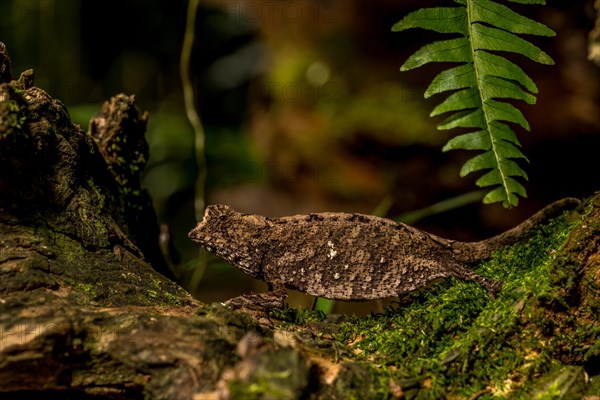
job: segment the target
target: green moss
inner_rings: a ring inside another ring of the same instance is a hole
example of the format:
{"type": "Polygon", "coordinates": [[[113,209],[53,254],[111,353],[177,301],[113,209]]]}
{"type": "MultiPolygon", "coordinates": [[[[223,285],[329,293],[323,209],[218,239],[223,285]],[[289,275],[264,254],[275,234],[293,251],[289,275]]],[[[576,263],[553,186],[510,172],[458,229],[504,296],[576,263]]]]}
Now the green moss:
{"type": "Polygon", "coordinates": [[[81,245],[77,244],[70,238],[67,235],[47,229],[39,228],[41,230],[37,232],[42,234],[41,229],[43,229],[43,235],[47,238],[52,240],[52,241],[60,252],[61,256],[64,257],[66,262],[75,264],[82,258],[86,255],[85,249],[81,245]]]}
{"type": "Polygon", "coordinates": [[[324,397],[329,398],[351,399],[355,400],[366,399],[373,399],[386,398],[388,393],[388,386],[389,379],[376,368],[366,363],[346,363],[341,366],[335,380],[324,397]]]}
{"type": "Polygon", "coordinates": [[[295,399],[300,398],[304,389],[308,385],[309,370],[305,359],[297,352],[289,348],[270,349],[260,353],[251,360],[246,361],[252,369],[247,378],[232,380],[229,384],[231,398],[256,399],[295,399]]]}
{"type": "Polygon", "coordinates": [[[165,287],[163,279],[160,275],[156,274],[149,274],[148,277],[151,281],[149,286],[153,287],[155,289],[149,289],[146,293],[147,297],[152,299],[155,304],[158,302],[162,305],[167,306],[169,305],[178,306],[182,305],[182,301],[179,294],[174,294],[168,291],[170,288],[165,287]]]}
{"type": "Polygon", "coordinates": [[[164,290],[161,294],[166,304],[178,306],[182,305],[182,302],[180,298],[164,290]]]}
{"type": "Polygon", "coordinates": [[[74,288],[81,291],[89,294],[95,297],[94,286],[90,284],[84,283],[75,282],[73,285],[74,288]]]}
{"type": "Polygon", "coordinates": [[[531,398],[535,400],[550,400],[565,399],[582,398],[584,394],[584,390],[585,374],[583,368],[579,366],[559,366],[546,374],[540,379],[533,389],[531,398]]]}
{"type": "Polygon", "coordinates": [[[97,206],[98,209],[103,209],[105,205],[105,200],[106,200],[105,196],[99,186],[97,186],[92,178],[88,178],[87,183],[88,187],[90,188],[92,200],[92,204],[96,206],[97,206]]]}
{"type": "Polygon", "coordinates": [[[24,130],[26,119],[26,115],[24,111],[14,99],[10,99],[5,101],[0,102],[0,139],[4,139],[13,136],[15,138],[21,135],[25,135],[24,130]]]}
{"type": "Polygon", "coordinates": [[[229,308],[219,303],[214,303],[210,304],[204,304],[199,307],[196,312],[196,315],[217,320],[226,325],[231,326],[240,327],[245,332],[252,331],[257,332],[262,336],[272,337],[272,332],[263,328],[250,314],[242,311],[236,311],[232,312],[229,308]]]}
{"type": "Polygon", "coordinates": [[[319,322],[325,320],[325,314],[321,311],[318,310],[314,311],[304,308],[293,308],[285,304],[283,309],[268,309],[268,315],[284,323],[280,326],[301,325],[307,325],[313,322],[319,322]]]}

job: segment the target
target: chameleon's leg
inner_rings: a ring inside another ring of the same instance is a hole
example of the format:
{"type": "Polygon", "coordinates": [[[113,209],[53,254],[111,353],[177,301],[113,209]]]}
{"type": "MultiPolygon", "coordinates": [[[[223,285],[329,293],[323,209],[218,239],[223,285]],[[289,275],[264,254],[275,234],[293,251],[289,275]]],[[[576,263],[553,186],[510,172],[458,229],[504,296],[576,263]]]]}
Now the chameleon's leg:
{"type": "Polygon", "coordinates": [[[464,266],[457,264],[453,264],[449,269],[452,275],[460,279],[467,281],[472,281],[476,282],[485,287],[490,297],[495,298],[497,293],[502,287],[503,283],[499,281],[495,281],[484,277],[476,273],[472,270],[464,266]]]}
{"type": "Polygon", "coordinates": [[[237,309],[242,308],[254,310],[262,310],[265,308],[277,308],[282,309],[284,306],[284,301],[287,296],[287,292],[283,286],[269,285],[269,291],[264,293],[245,295],[238,296],[225,302],[225,305],[233,309],[237,309]]]}
{"type": "Polygon", "coordinates": [[[319,297],[315,296],[313,298],[311,309],[311,311],[315,311],[316,309],[317,304],[319,297]]]}

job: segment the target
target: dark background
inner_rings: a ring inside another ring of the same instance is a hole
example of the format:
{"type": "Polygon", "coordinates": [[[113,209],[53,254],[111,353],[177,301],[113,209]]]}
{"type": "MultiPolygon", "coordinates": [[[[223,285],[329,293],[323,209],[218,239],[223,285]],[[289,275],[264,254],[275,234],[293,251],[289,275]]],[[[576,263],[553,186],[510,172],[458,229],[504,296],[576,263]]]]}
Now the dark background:
{"type": "MultiPolygon", "coordinates": [[[[467,152],[441,153],[441,147],[455,132],[437,131],[429,113],[442,97],[424,100],[422,94],[442,65],[433,65],[402,74],[398,68],[414,50],[441,36],[418,30],[393,34],[390,27],[406,13],[419,7],[449,3],[437,1],[358,0],[248,1],[203,1],[197,17],[196,33],[191,70],[207,140],[207,203],[229,203],[239,210],[273,216],[322,211],[373,212],[379,205],[388,205],[387,216],[393,217],[477,190],[474,176],[459,178],[460,166],[474,154],[467,152]]],[[[169,225],[181,260],[176,270],[182,284],[203,300],[221,300],[249,290],[231,282],[248,282],[240,273],[211,259],[208,270],[198,270],[197,250],[185,237],[195,222],[193,206],[196,171],[192,132],[185,115],[179,71],[179,62],[187,9],[187,1],[3,0],[0,4],[0,40],[7,44],[16,74],[33,67],[37,85],[64,102],[83,129],[105,100],[117,93],[135,94],[139,107],[150,112],[148,135],[151,158],[143,182],[151,193],[161,222],[169,225]]],[[[499,205],[484,205],[472,200],[416,222],[416,226],[441,235],[462,240],[478,240],[511,227],[551,201],[564,196],[584,197],[599,189],[598,150],[600,146],[600,69],[587,60],[587,35],[594,25],[592,1],[549,1],[546,7],[509,4],[512,8],[553,28],[557,38],[529,38],[554,58],[556,66],[539,65],[519,57],[513,58],[534,80],[540,89],[537,106],[519,105],[532,127],[532,132],[516,131],[531,164],[523,165],[531,178],[526,184],[528,196],[517,209],[505,210],[499,205]]]]}

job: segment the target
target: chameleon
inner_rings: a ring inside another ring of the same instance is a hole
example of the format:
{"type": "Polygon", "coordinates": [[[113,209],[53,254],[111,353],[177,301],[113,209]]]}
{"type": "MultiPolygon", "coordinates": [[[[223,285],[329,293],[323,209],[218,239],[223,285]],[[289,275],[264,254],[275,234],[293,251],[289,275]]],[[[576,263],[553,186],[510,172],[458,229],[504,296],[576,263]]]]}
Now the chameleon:
{"type": "Polygon", "coordinates": [[[474,265],[490,257],[494,251],[523,237],[535,226],[558,214],[564,209],[580,204],[578,199],[566,198],[549,205],[512,229],[491,238],[476,242],[464,242],[440,237],[399,222],[371,215],[327,212],[276,218],[240,213],[225,205],[211,205],[207,207],[203,218],[188,235],[191,240],[250,276],[268,283],[269,292],[242,296],[229,300],[226,304],[233,308],[253,306],[282,307],[286,294],[285,288],[297,290],[310,295],[336,300],[353,301],[379,299],[403,295],[428,286],[434,281],[450,276],[482,285],[493,298],[503,283],[480,276],[473,269],[474,265]]]}

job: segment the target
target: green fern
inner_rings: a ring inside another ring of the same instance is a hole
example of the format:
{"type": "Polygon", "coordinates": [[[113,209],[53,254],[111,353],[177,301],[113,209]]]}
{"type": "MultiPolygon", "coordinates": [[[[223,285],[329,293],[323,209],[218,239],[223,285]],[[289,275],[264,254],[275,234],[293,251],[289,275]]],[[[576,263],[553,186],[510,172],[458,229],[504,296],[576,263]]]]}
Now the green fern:
{"type": "MultiPolygon", "coordinates": [[[[497,51],[519,53],[541,64],[554,64],[553,60],[542,50],[517,35],[524,34],[554,36],[555,32],[542,24],[525,17],[498,3],[490,0],[453,0],[459,7],[424,8],[408,14],[391,29],[396,32],[412,28],[421,28],[447,34],[459,34],[458,38],[434,42],[426,45],[412,55],[401,67],[401,71],[411,70],[432,62],[456,62],[462,64],[439,73],[425,91],[425,98],[448,91],[454,91],[431,112],[431,116],[452,112],[454,113],[438,125],[438,129],[445,130],[459,127],[478,129],[449,140],[442,151],[459,149],[484,151],[465,163],[460,172],[461,177],[478,170],[490,170],[475,182],[479,187],[494,187],[484,198],[484,203],[502,202],[505,207],[518,206],[518,195],[526,198],[526,190],[517,178],[528,179],[526,172],[513,160],[520,159],[528,161],[520,149],[520,144],[514,131],[507,123],[516,124],[529,131],[529,124],[520,111],[511,104],[498,99],[517,99],[533,105],[537,99],[531,94],[539,92],[536,85],[521,68],[505,58],[489,51],[497,51]]],[[[528,4],[545,4],[545,0],[508,0],[515,3],[528,4]]]]}

